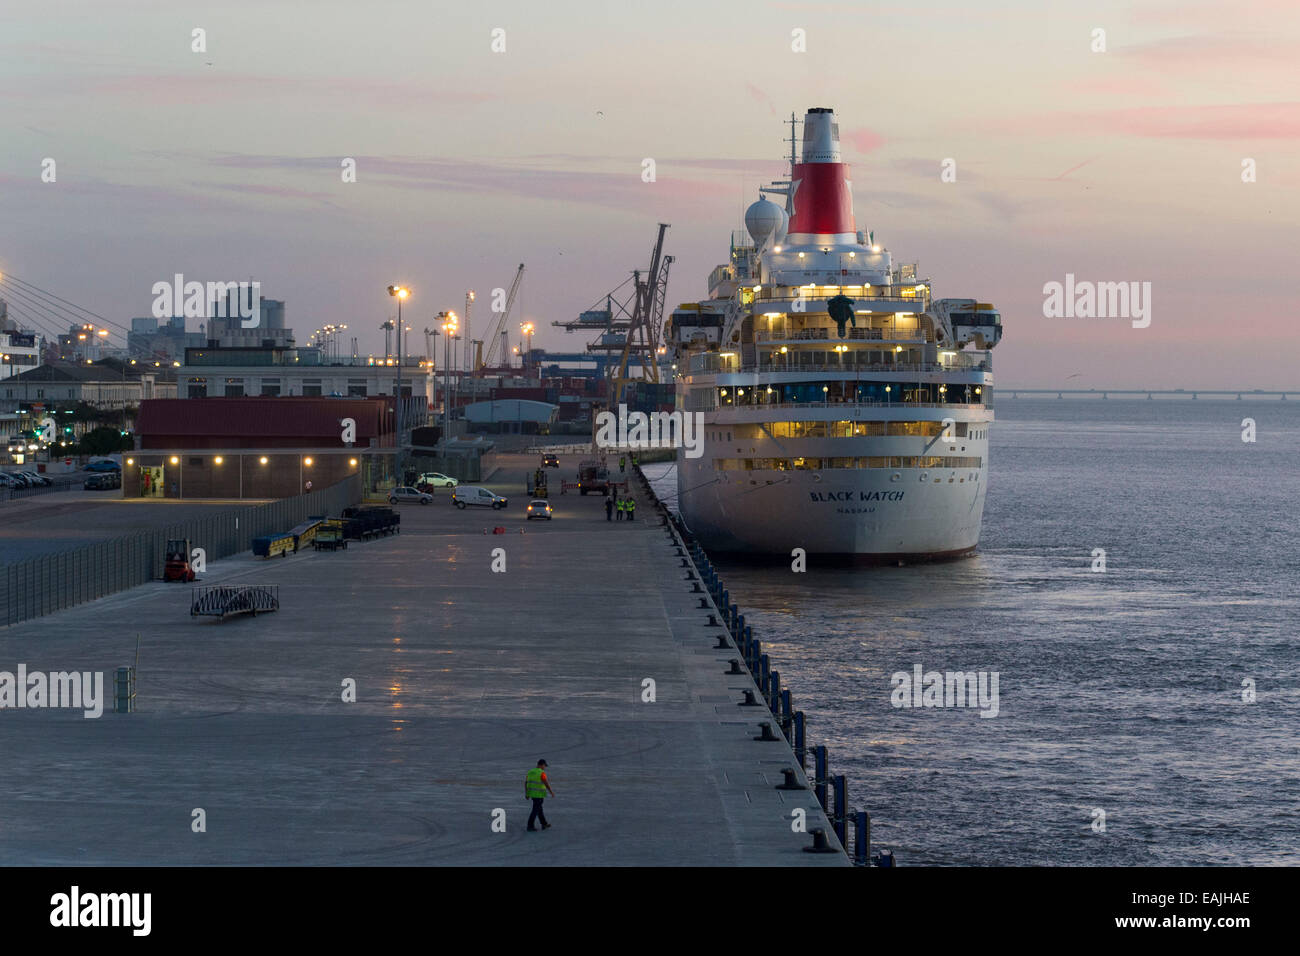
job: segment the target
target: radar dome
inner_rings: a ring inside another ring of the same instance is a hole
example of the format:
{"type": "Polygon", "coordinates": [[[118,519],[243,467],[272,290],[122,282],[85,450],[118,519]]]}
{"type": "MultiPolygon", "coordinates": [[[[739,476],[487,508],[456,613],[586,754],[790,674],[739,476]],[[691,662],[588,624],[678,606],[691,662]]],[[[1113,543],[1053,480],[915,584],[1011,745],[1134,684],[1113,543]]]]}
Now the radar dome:
{"type": "Polygon", "coordinates": [[[782,207],[775,203],[765,199],[760,199],[748,207],[745,214],[745,224],[748,232],[757,245],[762,245],[770,236],[778,243],[784,239],[788,225],[788,215],[782,207]]]}

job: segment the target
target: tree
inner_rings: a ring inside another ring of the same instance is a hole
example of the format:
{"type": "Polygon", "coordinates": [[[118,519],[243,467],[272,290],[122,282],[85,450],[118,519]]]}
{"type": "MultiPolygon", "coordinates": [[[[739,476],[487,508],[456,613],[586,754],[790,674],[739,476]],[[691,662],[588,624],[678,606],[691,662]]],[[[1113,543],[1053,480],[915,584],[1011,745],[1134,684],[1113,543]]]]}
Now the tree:
{"type": "Polygon", "coordinates": [[[79,444],[79,451],[84,454],[91,455],[108,455],[118,452],[133,449],[133,439],[128,435],[123,435],[118,427],[100,426],[83,435],[79,444]]]}

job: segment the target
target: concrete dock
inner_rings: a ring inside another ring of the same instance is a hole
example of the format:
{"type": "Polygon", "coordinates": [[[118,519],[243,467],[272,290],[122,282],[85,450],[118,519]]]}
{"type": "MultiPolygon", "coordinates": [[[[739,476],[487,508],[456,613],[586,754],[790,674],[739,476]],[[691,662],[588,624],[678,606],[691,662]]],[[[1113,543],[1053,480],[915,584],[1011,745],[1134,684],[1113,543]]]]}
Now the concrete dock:
{"type": "MultiPolygon", "coordinates": [[[[442,489],[431,506],[403,505],[400,535],[267,560],[246,555],[210,564],[201,584],[278,584],[280,611],[219,621],[190,618],[190,586],[157,582],[0,631],[0,671],[104,671],[107,700],[102,718],[85,720],[80,710],[0,709],[0,751],[8,762],[0,788],[0,861],[7,864],[606,865],[849,865],[844,854],[806,854],[811,837],[792,828],[793,810],[806,810],[806,829],[831,829],[810,790],[780,791],[781,769],[797,765],[786,742],[754,742],[766,709],[737,707],[752,679],[723,673],[736,650],[714,650],[715,636],[674,548],[643,495],[636,523],[607,522],[600,498],[552,493],[555,520],[526,522],[523,480],[536,458],[512,455],[485,485],[511,498],[507,511],[456,510],[442,489]],[[527,833],[523,774],[543,756],[556,797],[545,802],[551,830],[527,833]],[[137,712],[111,714],[112,671],[133,661],[140,638],[137,712]],[[494,550],[503,548],[506,571],[493,573],[494,550]],[[193,832],[194,810],[202,809],[207,832],[193,832]],[[346,680],[355,680],[356,702],[342,701],[346,680]],[[643,701],[647,679],[654,682],[654,702],[643,701]]],[[[570,477],[576,463],[563,457],[559,473],[570,477]]]]}

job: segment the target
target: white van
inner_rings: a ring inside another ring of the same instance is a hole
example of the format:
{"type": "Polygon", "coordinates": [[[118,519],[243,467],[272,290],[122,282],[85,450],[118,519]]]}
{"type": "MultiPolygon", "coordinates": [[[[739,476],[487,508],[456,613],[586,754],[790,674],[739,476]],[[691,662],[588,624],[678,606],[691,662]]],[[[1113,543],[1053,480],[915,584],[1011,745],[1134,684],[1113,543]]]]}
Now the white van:
{"type": "Polygon", "coordinates": [[[496,494],[485,488],[474,486],[457,486],[453,492],[452,501],[458,508],[463,509],[469,506],[489,506],[495,510],[504,509],[508,503],[506,498],[496,494]]]}

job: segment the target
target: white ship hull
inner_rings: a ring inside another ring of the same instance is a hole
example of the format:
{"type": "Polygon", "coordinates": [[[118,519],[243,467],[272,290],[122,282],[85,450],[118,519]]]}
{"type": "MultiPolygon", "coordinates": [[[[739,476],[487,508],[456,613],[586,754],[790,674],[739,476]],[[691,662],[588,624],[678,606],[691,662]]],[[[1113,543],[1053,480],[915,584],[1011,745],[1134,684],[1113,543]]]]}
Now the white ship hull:
{"type": "Polygon", "coordinates": [[[849,167],[842,161],[834,110],[815,106],[805,114],[801,163],[791,149],[789,178],[765,188],[745,213],[745,235],[732,233],[728,258],[708,275],[709,298],[677,307],[665,329],[677,391],[677,410],[696,427],[699,439],[678,454],[678,509],[700,544],[714,551],[790,556],[792,552],[880,561],[922,561],[967,555],[978,546],[984,505],[994,381],[990,351],[1001,338],[1001,314],[990,304],[967,298],[932,298],[932,283],[911,264],[895,263],[887,247],[855,224],[849,167]],[[766,195],[785,196],[784,209],[766,195]]]}
{"type": "Polygon", "coordinates": [[[718,480],[703,458],[695,461],[678,457],[679,510],[685,522],[706,550],[788,556],[798,547],[810,555],[853,556],[867,561],[930,560],[959,557],[973,552],[979,541],[984,506],[986,468],[927,473],[903,471],[899,480],[891,481],[892,472],[859,470],[743,474],[718,480]]]}

